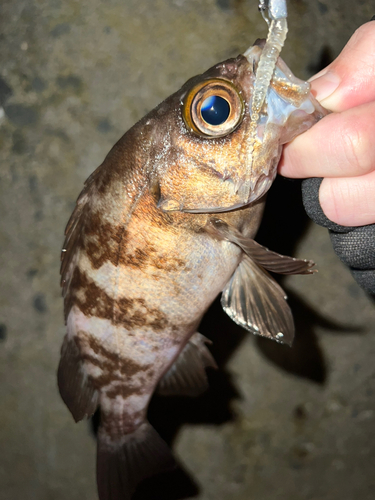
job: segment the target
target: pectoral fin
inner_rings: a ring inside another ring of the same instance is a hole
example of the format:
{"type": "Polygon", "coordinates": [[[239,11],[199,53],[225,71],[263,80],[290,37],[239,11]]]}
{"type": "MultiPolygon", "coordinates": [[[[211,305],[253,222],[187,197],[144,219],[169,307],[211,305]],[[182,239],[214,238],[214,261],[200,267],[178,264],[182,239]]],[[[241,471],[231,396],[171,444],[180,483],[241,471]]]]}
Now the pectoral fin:
{"type": "Polygon", "coordinates": [[[231,279],[223,291],[221,301],[223,309],[236,323],[255,334],[267,337],[286,344],[291,345],[294,335],[294,324],[291,311],[286,301],[285,293],[270,275],[245,255],[231,279]]]}
{"type": "Polygon", "coordinates": [[[256,263],[269,271],[281,274],[311,274],[317,271],[312,268],[315,264],[312,260],[298,259],[282,255],[272,251],[254,241],[253,239],[245,237],[236,229],[218,220],[211,224],[213,234],[222,239],[228,240],[237,245],[256,263]]]}
{"type": "Polygon", "coordinates": [[[199,333],[195,333],[186,345],[175,362],[159,382],[158,393],[162,395],[175,395],[196,396],[204,392],[208,387],[208,383],[205,368],[209,367],[218,368],[210,352],[204,344],[211,343],[208,339],[199,333]]]}

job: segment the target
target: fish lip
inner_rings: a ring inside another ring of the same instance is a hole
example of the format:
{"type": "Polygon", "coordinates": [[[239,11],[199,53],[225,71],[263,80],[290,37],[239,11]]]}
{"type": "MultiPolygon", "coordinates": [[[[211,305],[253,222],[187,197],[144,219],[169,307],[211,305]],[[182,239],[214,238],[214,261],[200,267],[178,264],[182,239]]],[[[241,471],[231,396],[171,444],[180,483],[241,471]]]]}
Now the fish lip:
{"type": "Polygon", "coordinates": [[[202,213],[202,214],[206,213],[210,213],[212,214],[228,212],[237,210],[241,209],[250,204],[251,203],[244,204],[240,202],[227,207],[210,207],[206,208],[190,209],[183,208],[180,212],[189,213],[193,213],[197,214],[202,213]]]}
{"type": "Polygon", "coordinates": [[[265,42],[265,40],[263,39],[257,39],[254,44],[249,47],[243,54],[243,56],[247,59],[248,63],[252,66],[254,75],[256,75],[256,71],[259,61],[260,57],[262,53],[265,42]]]}
{"type": "Polygon", "coordinates": [[[249,47],[248,51],[249,49],[255,46],[261,47],[259,48],[263,49],[266,43],[266,39],[264,38],[260,38],[256,39],[252,47],[249,47]]]}

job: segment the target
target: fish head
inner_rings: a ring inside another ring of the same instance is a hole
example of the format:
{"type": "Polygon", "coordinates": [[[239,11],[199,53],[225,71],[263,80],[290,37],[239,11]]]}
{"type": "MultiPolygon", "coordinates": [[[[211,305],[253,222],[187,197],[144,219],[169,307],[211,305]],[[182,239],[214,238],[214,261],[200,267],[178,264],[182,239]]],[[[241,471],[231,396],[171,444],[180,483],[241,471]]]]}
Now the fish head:
{"type": "Polygon", "coordinates": [[[296,78],[283,61],[279,59],[255,128],[250,116],[257,68],[264,43],[258,40],[246,53],[217,64],[201,75],[192,78],[178,91],[158,106],[145,120],[153,132],[149,134],[150,160],[148,166],[150,179],[157,197],[158,207],[165,212],[176,211],[199,213],[210,213],[223,212],[243,207],[261,198],[267,191],[275,178],[283,144],[309,128],[327,113],[310,94],[310,85],[296,78]]]}

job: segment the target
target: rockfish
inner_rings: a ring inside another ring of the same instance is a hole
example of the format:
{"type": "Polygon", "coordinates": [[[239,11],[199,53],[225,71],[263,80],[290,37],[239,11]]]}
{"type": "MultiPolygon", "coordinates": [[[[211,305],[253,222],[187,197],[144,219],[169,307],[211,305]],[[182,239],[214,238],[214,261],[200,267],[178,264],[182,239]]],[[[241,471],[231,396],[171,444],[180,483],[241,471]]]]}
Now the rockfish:
{"type": "Polygon", "coordinates": [[[197,331],[202,316],[221,291],[223,308],[234,321],[256,334],[291,344],[294,330],[292,317],[283,291],[265,270],[285,274],[310,273],[313,262],[282,256],[266,249],[253,240],[261,220],[266,192],[274,180],[283,145],[310,127],[327,113],[311,95],[308,84],[294,77],[280,57],[253,135],[250,130],[253,89],[262,43],[258,42],[243,55],[225,61],[192,79],[138,122],[119,140],[102,163],[87,180],[66,229],[61,269],[67,331],[62,348],[58,376],[60,393],[76,421],[89,417],[100,407],[97,454],[97,479],[100,500],[128,500],[137,483],[144,478],[172,466],[174,461],[167,445],[147,421],[147,408],[153,393],[197,395],[207,387],[205,368],[216,364],[206,345],[209,341],[197,331]]]}

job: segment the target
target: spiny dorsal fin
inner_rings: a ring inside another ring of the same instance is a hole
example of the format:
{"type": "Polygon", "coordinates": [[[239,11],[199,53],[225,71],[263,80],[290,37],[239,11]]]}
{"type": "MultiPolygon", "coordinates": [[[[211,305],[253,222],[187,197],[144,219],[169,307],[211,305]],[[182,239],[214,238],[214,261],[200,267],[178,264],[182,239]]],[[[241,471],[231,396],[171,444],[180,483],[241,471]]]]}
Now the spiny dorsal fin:
{"type": "Polygon", "coordinates": [[[292,344],[294,334],[294,324],[291,312],[286,300],[285,293],[269,274],[252,261],[249,257],[245,256],[223,291],[221,301],[224,311],[238,324],[256,334],[270,338],[282,343],[292,344]]]}
{"type": "Polygon", "coordinates": [[[177,359],[160,381],[158,387],[158,393],[162,395],[174,395],[197,396],[204,392],[208,387],[208,383],[205,368],[209,367],[218,368],[210,352],[204,344],[211,343],[206,337],[197,332],[191,338],[179,355],[177,359]]]}
{"type": "MultiPolygon", "coordinates": [[[[90,211],[90,201],[94,188],[96,179],[101,171],[102,166],[100,166],[92,173],[86,181],[83,189],[78,197],[75,208],[67,224],[65,231],[65,238],[61,255],[61,265],[60,269],[61,281],[61,285],[63,289],[63,295],[65,298],[69,285],[76,263],[75,261],[78,257],[77,253],[79,253],[84,224],[87,217],[90,211]]],[[[67,315],[69,311],[65,311],[65,320],[67,315]]]]}

